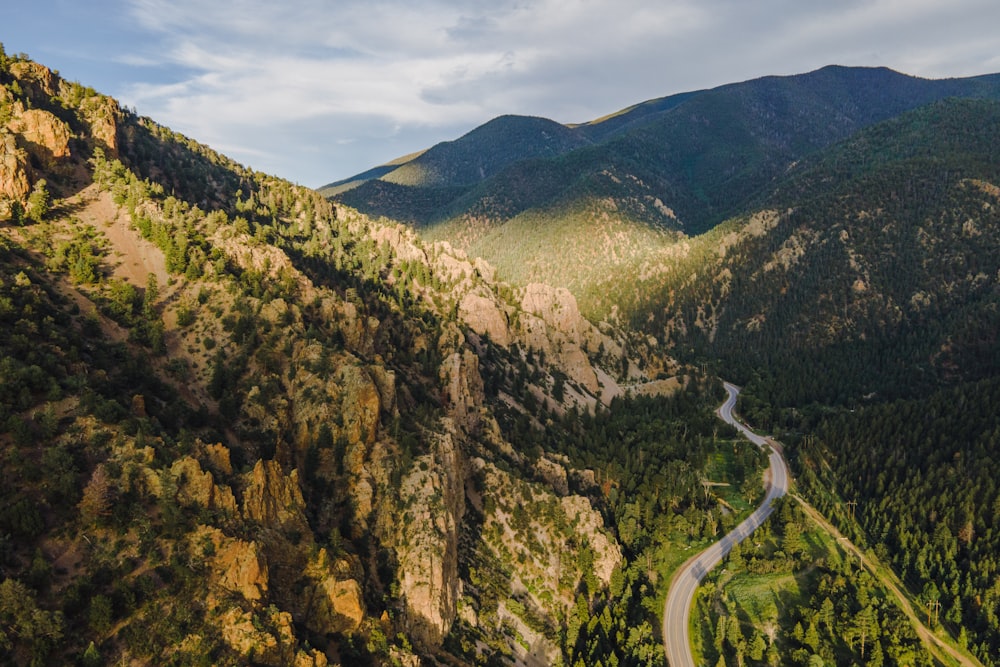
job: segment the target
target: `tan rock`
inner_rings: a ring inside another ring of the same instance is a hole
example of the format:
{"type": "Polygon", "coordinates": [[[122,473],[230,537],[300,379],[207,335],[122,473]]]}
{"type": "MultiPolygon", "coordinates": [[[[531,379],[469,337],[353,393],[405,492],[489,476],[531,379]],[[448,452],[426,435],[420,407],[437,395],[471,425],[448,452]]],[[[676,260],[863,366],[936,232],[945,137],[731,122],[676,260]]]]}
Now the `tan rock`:
{"type": "Polygon", "coordinates": [[[347,364],[340,368],[337,378],[337,383],[343,390],[342,411],[345,432],[350,443],[363,443],[367,445],[374,444],[380,411],[380,395],[377,386],[368,372],[357,365],[347,364]]]}
{"type": "Polygon", "coordinates": [[[562,465],[543,456],[539,458],[535,465],[535,471],[552,489],[557,494],[563,496],[569,494],[568,478],[566,468],[562,465]]]}
{"type": "Polygon", "coordinates": [[[233,471],[229,448],[221,443],[209,444],[204,446],[204,451],[210,465],[219,472],[226,475],[231,475],[233,471]]]}
{"type": "Polygon", "coordinates": [[[305,504],[298,481],[297,471],[292,471],[289,475],[285,475],[278,462],[259,460],[249,475],[243,495],[243,514],[246,519],[256,521],[267,527],[304,533],[309,529],[304,513],[305,504]]]}
{"type": "Polygon", "coordinates": [[[365,613],[363,601],[363,594],[359,583],[353,579],[338,579],[333,572],[326,549],[322,547],[306,569],[306,574],[315,582],[313,587],[309,592],[309,599],[306,605],[307,611],[306,626],[319,634],[338,633],[350,633],[356,631],[364,620],[365,613]]]}
{"type": "Polygon", "coordinates": [[[540,317],[558,330],[571,336],[577,338],[581,317],[577,306],[575,297],[565,288],[554,288],[548,285],[536,283],[526,285],[521,305],[524,311],[540,317]]]}
{"type": "Polygon", "coordinates": [[[294,667],[327,667],[329,663],[325,654],[314,649],[310,649],[308,652],[300,649],[295,658],[294,667]]]}
{"type": "Polygon", "coordinates": [[[197,460],[189,456],[184,456],[174,462],[171,468],[171,472],[176,482],[179,502],[185,505],[194,505],[210,509],[218,510],[230,515],[236,515],[236,501],[231,489],[227,486],[220,486],[215,484],[211,473],[203,470],[197,460]]]}
{"type": "Polygon", "coordinates": [[[49,163],[56,159],[68,157],[70,153],[69,147],[70,131],[66,123],[49,112],[41,109],[28,109],[8,123],[8,129],[20,135],[26,143],[26,149],[44,163],[49,163]]]}
{"type": "Polygon", "coordinates": [[[413,232],[405,227],[398,225],[380,227],[374,230],[372,236],[376,243],[380,245],[386,242],[392,248],[400,260],[410,261],[427,262],[426,253],[415,244],[413,237],[413,232]]]}
{"type": "Polygon", "coordinates": [[[213,566],[219,573],[218,584],[224,588],[239,593],[247,600],[253,602],[263,599],[267,593],[269,581],[269,573],[267,565],[255,542],[245,542],[241,540],[233,539],[226,541],[218,550],[213,560],[213,566]]]}
{"type": "Polygon", "coordinates": [[[440,376],[448,403],[449,414],[455,422],[468,430],[478,425],[480,408],[485,402],[483,381],[478,369],[479,358],[471,351],[467,349],[455,352],[443,361],[440,370],[440,376]]]}
{"type": "Polygon", "coordinates": [[[604,530],[602,517],[592,506],[585,497],[573,495],[561,498],[560,502],[567,517],[573,525],[576,533],[585,537],[588,541],[595,555],[594,566],[594,575],[605,584],[609,584],[611,576],[615,568],[621,563],[623,558],[620,545],[604,530]]]}
{"type": "Polygon", "coordinates": [[[17,146],[16,139],[14,135],[0,128],[0,198],[13,201],[24,202],[31,190],[30,171],[27,152],[17,146]]]}
{"type": "Polygon", "coordinates": [[[90,136],[104,149],[108,159],[117,157],[119,148],[118,135],[119,120],[122,115],[120,107],[114,99],[100,95],[87,98],[80,106],[84,117],[89,124],[90,136]]]}
{"type": "Polygon", "coordinates": [[[396,412],[396,397],[395,372],[384,367],[380,358],[375,361],[379,362],[369,368],[371,376],[378,390],[381,408],[384,413],[391,415],[396,412]]]}
{"type": "Polygon", "coordinates": [[[458,530],[464,511],[464,487],[465,481],[464,460],[452,436],[446,432],[435,437],[430,453],[419,458],[402,482],[400,493],[405,513],[397,523],[397,553],[401,596],[405,601],[407,627],[413,642],[426,650],[439,647],[451,628],[457,613],[456,607],[460,594],[458,571],[458,530]]]}
{"type": "Polygon", "coordinates": [[[511,344],[511,338],[508,320],[506,314],[502,312],[496,300],[485,294],[486,290],[482,286],[464,295],[459,303],[458,316],[471,329],[478,334],[489,336],[490,340],[505,348],[511,344]]]}
{"type": "Polygon", "coordinates": [[[232,649],[254,664],[261,664],[270,667],[282,667],[297,659],[297,654],[302,652],[295,650],[295,639],[291,616],[288,612],[273,611],[267,612],[267,622],[276,629],[276,635],[257,627],[252,613],[236,608],[231,608],[224,613],[219,620],[222,638],[232,649]]]}
{"type": "Polygon", "coordinates": [[[249,602],[258,602],[267,595],[270,580],[268,566],[256,542],[249,542],[227,536],[217,528],[202,525],[197,528],[190,539],[193,553],[208,561],[212,583],[226,590],[240,594],[249,602]]]}
{"type": "Polygon", "coordinates": [[[593,395],[600,396],[601,388],[597,374],[588,357],[587,350],[598,347],[603,337],[580,313],[575,298],[566,288],[555,288],[543,284],[533,283],[526,286],[520,307],[526,314],[522,319],[521,327],[524,340],[529,347],[544,352],[547,358],[556,362],[570,378],[593,395]]]}
{"type": "Polygon", "coordinates": [[[58,78],[52,70],[38,63],[30,61],[18,61],[10,64],[10,74],[19,81],[22,87],[31,97],[36,99],[40,97],[46,99],[56,95],[58,78]]]}

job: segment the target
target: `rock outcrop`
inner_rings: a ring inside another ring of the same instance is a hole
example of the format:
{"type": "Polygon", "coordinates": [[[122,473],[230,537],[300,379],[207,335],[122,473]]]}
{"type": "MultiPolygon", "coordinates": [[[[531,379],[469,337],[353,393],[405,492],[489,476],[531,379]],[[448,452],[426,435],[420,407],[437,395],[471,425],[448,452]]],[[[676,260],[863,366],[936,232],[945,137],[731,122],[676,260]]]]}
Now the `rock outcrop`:
{"type": "Polygon", "coordinates": [[[479,358],[471,351],[466,349],[459,352],[454,352],[443,361],[440,371],[441,380],[444,387],[449,414],[454,421],[469,433],[479,424],[481,406],[484,404],[483,381],[478,369],[479,358]]]}
{"type": "Polygon", "coordinates": [[[576,534],[584,536],[588,542],[594,554],[594,574],[604,584],[610,583],[611,576],[615,568],[622,563],[623,557],[620,545],[604,530],[603,519],[586,498],[574,495],[561,498],[560,503],[576,534]]]}
{"type": "Polygon", "coordinates": [[[237,608],[230,608],[219,619],[219,626],[223,640],[234,650],[246,659],[249,664],[258,664],[270,667],[283,667],[291,664],[297,667],[325,667],[329,664],[326,656],[318,651],[296,649],[296,641],[291,614],[274,609],[264,610],[257,615],[237,608]]]}
{"type": "Polygon", "coordinates": [[[212,583],[224,590],[240,594],[247,601],[253,603],[259,602],[267,595],[269,584],[269,574],[267,564],[256,542],[249,542],[227,536],[220,529],[207,526],[200,526],[189,538],[194,555],[206,560],[210,571],[212,583]]]}
{"type": "Polygon", "coordinates": [[[109,159],[117,157],[119,150],[118,130],[120,118],[122,114],[120,107],[114,99],[98,95],[86,99],[81,104],[81,109],[86,120],[89,124],[89,132],[91,140],[102,148],[109,159]]]}
{"type": "Polygon", "coordinates": [[[36,100],[47,100],[57,94],[57,86],[59,79],[53,71],[41,64],[30,61],[18,61],[10,63],[10,73],[20,84],[31,99],[36,100]]]}
{"type": "Polygon", "coordinates": [[[603,337],[580,313],[574,296],[564,288],[554,288],[547,285],[532,283],[525,288],[521,303],[522,310],[530,316],[521,319],[526,341],[530,347],[542,351],[550,358],[558,360],[557,364],[572,379],[593,395],[600,396],[601,390],[597,375],[586,353],[595,340],[603,337]]]}
{"type": "Polygon", "coordinates": [[[181,504],[189,506],[193,505],[219,511],[231,516],[236,514],[236,502],[232,491],[229,487],[216,485],[211,473],[202,469],[198,461],[189,456],[185,456],[175,461],[171,467],[171,471],[177,486],[178,500],[181,504]]]}
{"type": "Polygon", "coordinates": [[[330,562],[327,550],[322,547],[310,562],[306,570],[306,575],[313,583],[307,591],[307,598],[304,603],[303,621],[309,629],[320,634],[337,633],[351,633],[357,631],[365,617],[362,590],[357,580],[339,578],[336,574],[337,567],[330,562]]]}
{"type": "Polygon", "coordinates": [[[463,295],[459,305],[458,312],[460,319],[468,325],[476,334],[489,336],[490,340],[503,347],[509,346],[512,340],[507,315],[500,308],[494,297],[481,286],[463,295]]]}
{"type": "Polygon", "coordinates": [[[308,530],[308,524],[304,514],[305,504],[298,481],[297,470],[285,475],[278,463],[274,461],[259,460],[249,475],[243,495],[243,504],[242,509],[244,518],[258,522],[262,525],[272,528],[279,528],[285,531],[303,533],[308,530]]]}
{"type": "Polygon", "coordinates": [[[69,142],[71,135],[68,125],[50,112],[39,109],[29,109],[17,114],[8,124],[8,129],[20,135],[24,141],[26,150],[43,164],[51,167],[57,160],[68,157],[70,153],[69,142]]]}
{"type": "Polygon", "coordinates": [[[397,522],[396,549],[401,598],[405,601],[406,623],[409,637],[424,650],[438,648],[450,630],[455,618],[457,601],[460,595],[460,580],[458,574],[458,531],[464,512],[465,463],[454,437],[447,433],[434,436],[430,452],[418,458],[402,482],[400,496],[403,511],[397,522]]]}
{"type": "MultiPolygon", "coordinates": [[[[16,136],[0,128],[0,203],[4,200],[11,201],[24,202],[31,189],[30,173],[27,152],[17,146],[16,136]]],[[[6,215],[6,210],[0,210],[0,214],[6,215]]]]}

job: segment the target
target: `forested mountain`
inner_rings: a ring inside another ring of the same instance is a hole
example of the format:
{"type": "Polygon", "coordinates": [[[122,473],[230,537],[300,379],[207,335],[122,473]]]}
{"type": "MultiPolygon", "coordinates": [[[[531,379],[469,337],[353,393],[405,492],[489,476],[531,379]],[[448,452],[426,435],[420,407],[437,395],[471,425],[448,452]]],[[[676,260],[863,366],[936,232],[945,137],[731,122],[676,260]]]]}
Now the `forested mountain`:
{"type": "MultiPolygon", "coordinates": [[[[648,334],[669,353],[745,385],[740,408],[752,423],[779,433],[804,492],[854,540],[894,568],[922,613],[937,612],[944,627],[984,665],[998,664],[995,526],[998,520],[994,464],[998,427],[994,404],[1000,361],[1000,113],[997,76],[928,82],[886,70],[832,67],[797,77],[774,77],[650,102],[574,130],[591,143],[553,156],[514,161],[480,183],[423,188],[382,179],[340,195],[340,199],[414,224],[424,238],[444,239],[491,259],[514,284],[544,279],[570,288],[587,314],[648,334]],[[848,500],[858,503],[856,517],[845,509],[848,500]]],[[[709,656],[755,664],[812,664],[808,660],[933,664],[896,608],[829,545],[788,546],[779,525],[753,556],[737,554],[730,567],[755,576],[796,576],[790,607],[762,616],[721,593],[710,617],[724,607],[717,630],[705,632],[709,656]],[[865,654],[864,638],[877,638],[873,654],[865,654]],[[794,636],[772,636],[778,628],[794,636]]],[[[794,538],[807,527],[786,514],[794,538]]]]}
{"type": "Polygon", "coordinates": [[[721,388],[678,365],[640,335],[585,320],[570,292],[541,284],[518,286],[497,280],[490,265],[442,243],[425,243],[400,224],[376,221],[276,177],[254,172],[22,56],[0,51],[0,457],[6,481],[0,493],[0,661],[11,664],[263,664],[267,665],[570,664],[662,665],[657,603],[685,549],[705,543],[737,520],[759,494],[760,454],[730,439],[711,414],[721,388]],[[704,478],[726,485],[706,494],[704,478]]]}
{"type": "MultiPolygon", "coordinates": [[[[693,552],[733,526],[761,496],[763,457],[712,416],[722,394],[713,371],[746,384],[743,414],[779,432],[805,493],[857,541],[893,565],[922,602],[940,602],[942,622],[986,665],[994,665],[998,644],[994,474],[1000,283],[1000,105],[996,77],[931,82],[880,69],[831,68],[654,100],[586,125],[565,127],[543,119],[503,117],[455,141],[373,171],[338,201],[239,164],[21,56],[0,52],[0,465],[0,661],[10,664],[664,665],[658,616],[672,571],[693,552]],[[419,211],[422,221],[451,220],[419,231],[347,207],[349,197],[369,197],[375,213],[419,211]],[[490,249],[500,268],[462,250],[490,249]],[[848,497],[858,503],[856,520],[842,510],[848,497]]],[[[789,502],[752,552],[731,555],[731,565],[801,583],[794,605],[745,618],[735,612],[704,636],[718,645],[706,655],[760,665],[842,660],[930,666],[935,660],[878,583],[839,559],[789,502]]],[[[738,608],[722,597],[708,614],[738,608]]]]}
{"type": "Polygon", "coordinates": [[[570,288],[584,299],[588,312],[600,316],[583,297],[603,271],[589,271],[598,257],[616,255],[625,264],[640,264],[648,258],[641,249],[655,236],[698,235],[729,217],[744,212],[795,162],[872,124],[933,101],[949,97],[996,98],[1000,92],[998,75],[946,80],[922,80],[882,68],[828,67],[803,75],[764,78],[647,102],[600,120],[570,128],[537,119],[499,118],[455,141],[436,146],[419,157],[337,195],[336,199],[367,213],[414,224],[427,238],[445,239],[497,266],[505,277],[520,282],[538,280],[570,288]],[[599,239],[597,248],[581,243],[580,238],[599,239]]]}
{"type": "Polygon", "coordinates": [[[878,125],[796,167],[776,186],[761,212],[731,221],[688,243],[687,254],[661,273],[623,291],[635,324],[693,353],[724,360],[722,365],[746,382],[755,377],[753,369],[764,369],[766,377],[756,376],[768,389],[760,394],[773,409],[816,401],[825,404],[868,398],[923,395],[941,384],[980,379],[999,373],[996,338],[1000,272],[1000,164],[994,159],[1000,146],[1000,102],[950,99],[924,107],[878,125]],[[814,368],[824,367],[828,381],[816,383],[814,368]]]}

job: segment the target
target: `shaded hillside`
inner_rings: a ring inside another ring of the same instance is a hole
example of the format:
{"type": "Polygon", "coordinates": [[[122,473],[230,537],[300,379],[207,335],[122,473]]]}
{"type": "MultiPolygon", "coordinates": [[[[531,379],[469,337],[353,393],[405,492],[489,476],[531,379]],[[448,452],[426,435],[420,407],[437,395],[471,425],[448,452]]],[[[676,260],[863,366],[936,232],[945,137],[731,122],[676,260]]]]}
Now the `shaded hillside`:
{"type": "Polygon", "coordinates": [[[773,407],[855,399],[874,393],[885,397],[919,394],[940,384],[989,377],[1000,372],[995,353],[1000,271],[1000,171],[994,158],[1000,145],[1000,103],[954,100],[933,104],[872,128],[795,169],[770,198],[774,210],[728,223],[690,243],[686,256],[655,280],[663,282],[656,292],[653,279],[638,290],[646,305],[633,305],[634,322],[682,349],[723,359],[731,368],[745,368],[741,381],[752,379],[751,368],[766,368],[768,388],[762,397],[773,407]],[[817,367],[823,367],[826,381],[814,382],[817,367]]]}
{"type": "Polygon", "coordinates": [[[686,375],[642,337],[586,320],[569,291],[537,283],[519,287],[497,280],[493,268],[443,243],[425,243],[402,225],[379,223],[281,179],[252,171],[22,57],[9,57],[0,49],[0,456],[7,481],[0,496],[0,658],[14,664],[181,664],[414,665],[421,659],[484,665],[502,662],[662,664],[655,602],[684,551],[731,525],[761,491],[756,451],[720,438],[712,413],[719,387],[686,375]],[[718,477],[732,486],[707,495],[699,482],[718,477]]]}

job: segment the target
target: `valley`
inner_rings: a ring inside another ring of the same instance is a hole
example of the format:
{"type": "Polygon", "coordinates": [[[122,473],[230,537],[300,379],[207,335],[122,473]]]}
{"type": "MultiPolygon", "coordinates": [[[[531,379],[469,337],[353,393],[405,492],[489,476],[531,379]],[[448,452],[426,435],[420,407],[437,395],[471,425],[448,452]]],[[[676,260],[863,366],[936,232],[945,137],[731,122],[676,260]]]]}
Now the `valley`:
{"type": "Polygon", "coordinates": [[[315,191],[251,169],[27,58],[0,50],[0,459],[8,482],[0,491],[0,659],[4,664],[653,666],[698,664],[785,665],[996,665],[1000,647],[997,451],[1000,362],[1000,77],[919,80],[884,68],[831,67],[646,101],[602,119],[571,126],[540,118],[501,116],[461,137],[315,191]],[[734,418],[734,411],[781,443],[784,456],[734,418]]]}

